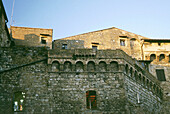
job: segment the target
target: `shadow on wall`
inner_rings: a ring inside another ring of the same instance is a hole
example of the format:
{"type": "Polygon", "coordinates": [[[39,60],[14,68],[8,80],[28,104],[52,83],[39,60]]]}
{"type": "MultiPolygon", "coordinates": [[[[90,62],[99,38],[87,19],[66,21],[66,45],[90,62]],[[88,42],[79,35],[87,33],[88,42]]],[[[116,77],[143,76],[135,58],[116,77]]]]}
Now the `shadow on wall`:
{"type": "Polygon", "coordinates": [[[23,40],[19,39],[14,39],[14,41],[16,45],[29,46],[40,46],[41,43],[40,38],[38,35],[34,34],[26,34],[25,36],[24,34],[24,39],[23,40]]]}

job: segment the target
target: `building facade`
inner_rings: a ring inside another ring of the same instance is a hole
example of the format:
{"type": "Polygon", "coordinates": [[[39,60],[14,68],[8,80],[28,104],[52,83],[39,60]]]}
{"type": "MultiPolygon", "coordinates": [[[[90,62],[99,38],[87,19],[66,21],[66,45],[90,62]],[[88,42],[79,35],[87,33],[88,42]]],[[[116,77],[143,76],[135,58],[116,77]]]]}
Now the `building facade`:
{"type": "MultiPolygon", "coordinates": [[[[169,40],[161,40],[151,39],[132,33],[116,28],[111,28],[83,34],[57,40],[52,42],[52,29],[45,29],[21,27],[17,27],[11,26],[11,35],[14,40],[16,46],[9,47],[7,42],[9,35],[1,32],[2,41],[0,48],[0,113],[15,114],[21,113],[38,114],[62,114],[60,113],[66,114],[70,113],[76,114],[80,113],[95,114],[111,113],[116,114],[169,114],[170,102],[169,73],[170,75],[169,58],[170,51],[169,48],[169,40]]],[[[4,15],[4,8],[1,14],[4,15]]]]}
{"type": "Polygon", "coordinates": [[[38,28],[22,27],[11,26],[11,29],[10,27],[12,38],[14,39],[15,45],[19,46],[40,47],[45,47],[52,48],[52,40],[53,30],[51,29],[38,28]]]}
{"type": "Polygon", "coordinates": [[[8,21],[8,19],[3,5],[2,0],[0,0],[0,47],[10,47],[11,43],[11,41],[8,29],[6,24],[8,21]]]}

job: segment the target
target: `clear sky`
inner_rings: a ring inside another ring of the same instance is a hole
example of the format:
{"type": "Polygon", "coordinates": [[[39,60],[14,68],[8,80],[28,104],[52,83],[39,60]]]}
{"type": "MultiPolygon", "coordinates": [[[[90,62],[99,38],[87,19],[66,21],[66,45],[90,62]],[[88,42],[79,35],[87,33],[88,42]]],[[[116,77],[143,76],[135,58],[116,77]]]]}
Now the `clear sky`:
{"type": "MultiPolygon", "coordinates": [[[[13,17],[13,26],[35,27],[40,28],[53,28],[53,39],[57,39],[75,35],[88,32],[104,29],[112,27],[115,27],[131,32],[147,37],[152,38],[170,38],[170,0],[15,0],[14,12],[13,17]]],[[[12,9],[13,0],[2,0],[4,4],[9,21],[10,21],[12,9]]],[[[9,27],[10,22],[8,22],[9,27]]]]}

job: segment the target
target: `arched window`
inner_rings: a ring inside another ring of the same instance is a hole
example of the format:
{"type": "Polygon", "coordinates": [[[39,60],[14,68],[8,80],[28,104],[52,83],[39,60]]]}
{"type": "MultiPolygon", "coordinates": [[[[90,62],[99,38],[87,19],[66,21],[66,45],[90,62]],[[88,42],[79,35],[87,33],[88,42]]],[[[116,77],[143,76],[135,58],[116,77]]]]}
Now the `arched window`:
{"type": "Polygon", "coordinates": [[[89,63],[88,61],[87,68],[89,72],[94,72],[95,70],[95,63],[91,61],[89,63]]]}
{"type": "Polygon", "coordinates": [[[153,85],[151,81],[150,83],[150,90],[152,90],[152,85],[153,85]]]}
{"type": "Polygon", "coordinates": [[[96,91],[90,90],[86,92],[86,105],[87,109],[96,109],[97,107],[97,100],[96,102],[97,98],[96,95],[96,91]]]}
{"type": "Polygon", "coordinates": [[[125,73],[128,74],[128,69],[129,71],[128,65],[126,63],[125,69],[125,73]]]}
{"type": "Polygon", "coordinates": [[[152,61],[156,59],[156,55],[155,54],[151,54],[150,57],[151,62],[152,61]]]}
{"type": "Polygon", "coordinates": [[[110,65],[110,70],[113,71],[118,71],[118,63],[116,62],[111,62],[110,65]]]}
{"type": "Polygon", "coordinates": [[[99,64],[99,71],[104,72],[106,71],[107,66],[105,62],[103,61],[102,60],[99,64]]]}
{"type": "Polygon", "coordinates": [[[71,62],[67,61],[64,63],[64,71],[68,71],[66,72],[71,71],[72,71],[72,66],[71,62]]]}
{"type": "Polygon", "coordinates": [[[165,59],[165,55],[164,54],[160,54],[159,59],[159,61],[163,61],[161,60],[165,59]]]}
{"type": "Polygon", "coordinates": [[[153,88],[153,92],[156,92],[156,85],[154,83],[153,88]]]}
{"type": "Polygon", "coordinates": [[[82,62],[80,61],[76,63],[76,72],[83,72],[84,71],[84,67],[82,62]]]}
{"type": "Polygon", "coordinates": [[[139,79],[141,82],[141,74],[139,74],[139,79]]]}
{"type": "Polygon", "coordinates": [[[15,92],[14,95],[14,108],[13,106],[14,111],[23,111],[24,110],[25,100],[25,93],[20,91],[19,92],[15,92]]]}
{"type": "Polygon", "coordinates": [[[149,89],[149,82],[148,78],[146,83],[148,84],[146,84],[149,89]]]}
{"type": "Polygon", "coordinates": [[[60,65],[58,61],[54,61],[52,64],[52,71],[60,71],[60,65]]]}
{"type": "Polygon", "coordinates": [[[133,71],[131,66],[129,75],[132,77],[133,75],[133,71]]]}

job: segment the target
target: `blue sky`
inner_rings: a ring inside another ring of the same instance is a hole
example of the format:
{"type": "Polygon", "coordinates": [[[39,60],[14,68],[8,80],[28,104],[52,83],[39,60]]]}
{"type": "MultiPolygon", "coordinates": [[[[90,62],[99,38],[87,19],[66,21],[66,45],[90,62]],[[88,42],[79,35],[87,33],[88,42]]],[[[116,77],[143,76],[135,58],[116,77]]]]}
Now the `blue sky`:
{"type": "MultiPolygon", "coordinates": [[[[53,28],[53,39],[57,39],[75,35],[88,32],[104,29],[112,27],[115,27],[131,32],[147,37],[152,38],[170,38],[170,0],[15,0],[15,3],[13,19],[13,26],[35,27],[40,28],[53,28]]],[[[12,9],[13,0],[2,0],[4,4],[9,21],[10,21],[12,9]]],[[[9,27],[10,22],[8,22],[9,27]]]]}

